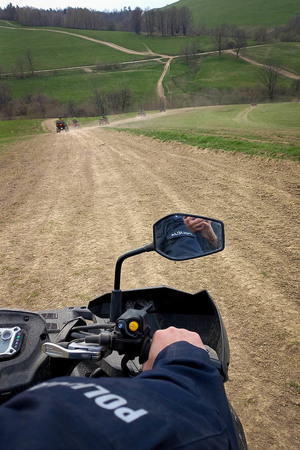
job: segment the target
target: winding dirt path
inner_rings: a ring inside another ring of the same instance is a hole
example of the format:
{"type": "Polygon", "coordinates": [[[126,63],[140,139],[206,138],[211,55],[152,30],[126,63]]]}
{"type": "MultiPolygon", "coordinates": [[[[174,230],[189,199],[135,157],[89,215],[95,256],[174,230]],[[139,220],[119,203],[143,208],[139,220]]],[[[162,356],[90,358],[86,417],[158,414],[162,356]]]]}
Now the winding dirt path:
{"type": "Polygon", "coordinates": [[[1,221],[0,258],[0,299],[2,307],[33,309],[42,309],[84,304],[113,287],[114,264],[121,253],[148,243],[152,237],[152,223],[165,214],[173,212],[197,213],[222,219],[227,227],[225,252],[202,259],[179,263],[166,260],[153,253],[141,255],[124,263],[121,285],[124,289],[163,284],[192,292],[207,288],[219,306],[226,325],[231,346],[230,379],[226,386],[228,394],[244,425],[250,450],[299,450],[299,444],[299,227],[299,164],[196,148],[174,143],[166,143],[105,128],[91,127],[58,134],[54,132],[38,136],[10,147],[0,162],[1,189],[0,194],[1,221]]]}
{"type": "MultiPolygon", "coordinates": [[[[158,98],[160,98],[162,107],[165,111],[167,105],[166,104],[166,99],[163,86],[163,81],[173,59],[180,57],[180,55],[172,56],[159,53],[154,53],[149,46],[145,45],[147,52],[141,52],[133,50],[127,48],[110,42],[97,39],[75,33],[60,30],[56,30],[40,28],[21,28],[10,26],[9,29],[20,29],[28,31],[41,31],[65,34],[68,35],[105,45],[125,53],[130,54],[149,56],[157,56],[160,60],[167,58],[167,62],[164,64],[164,68],[161,76],[158,81],[156,90],[158,98]]],[[[299,80],[300,76],[294,74],[285,70],[280,69],[279,72],[282,76],[289,78],[299,80]]],[[[263,65],[251,59],[239,55],[239,58],[244,60],[252,64],[259,66],[263,66],[263,65]]],[[[217,54],[219,51],[214,51],[210,52],[206,52],[199,54],[200,58],[202,56],[213,54],[217,54]]],[[[225,50],[224,53],[232,54],[235,55],[234,50],[225,50]]],[[[83,69],[87,72],[91,70],[89,66],[84,66],[83,69]]],[[[70,70],[78,69],[80,67],[71,67],[70,70]]],[[[66,70],[66,68],[61,68],[57,70],[66,70]]],[[[39,72],[45,72],[49,70],[42,70],[39,72]]],[[[0,28],[6,28],[8,27],[0,26],[0,28]]]]}
{"type": "MultiPolygon", "coordinates": [[[[282,76],[286,77],[287,78],[298,80],[300,80],[300,76],[297,75],[291,72],[287,71],[283,69],[278,69],[278,73],[282,76]]],[[[262,64],[254,60],[244,56],[240,55],[239,54],[239,59],[241,59],[248,62],[249,63],[257,66],[264,67],[264,64],[262,64]]],[[[225,52],[233,55],[236,56],[236,54],[234,50],[226,50],[225,52]]]]}

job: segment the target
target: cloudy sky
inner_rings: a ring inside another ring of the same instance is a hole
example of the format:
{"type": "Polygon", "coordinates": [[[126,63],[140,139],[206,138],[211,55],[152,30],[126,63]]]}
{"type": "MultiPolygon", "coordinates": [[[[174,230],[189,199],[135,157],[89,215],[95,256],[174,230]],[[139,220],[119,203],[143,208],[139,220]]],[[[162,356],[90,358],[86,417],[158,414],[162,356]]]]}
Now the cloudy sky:
{"type": "Polygon", "coordinates": [[[60,9],[68,7],[80,7],[102,11],[107,10],[111,11],[115,9],[120,10],[125,7],[129,7],[132,9],[139,7],[144,10],[149,7],[150,9],[155,8],[162,7],[175,2],[176,0],[103,0],[0,0],[0,7],[5,8],[10,1],[15,6],[23,7],[24,6],[29,6],[41,9],[60,9]]]}

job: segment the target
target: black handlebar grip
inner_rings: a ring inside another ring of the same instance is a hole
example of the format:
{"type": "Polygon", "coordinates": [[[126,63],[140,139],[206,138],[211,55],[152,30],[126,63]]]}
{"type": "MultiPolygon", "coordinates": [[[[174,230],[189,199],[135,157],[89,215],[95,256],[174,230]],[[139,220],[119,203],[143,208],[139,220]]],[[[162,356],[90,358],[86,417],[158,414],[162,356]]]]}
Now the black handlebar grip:
{"type": "Polygon", "coordinates": [[[141,350],[139,358],[139,363],[142,364],[147,361],[148,358],[151,345],[151,340],[148,336],[147,338],[145,338],[142,344],[141,350]]]}

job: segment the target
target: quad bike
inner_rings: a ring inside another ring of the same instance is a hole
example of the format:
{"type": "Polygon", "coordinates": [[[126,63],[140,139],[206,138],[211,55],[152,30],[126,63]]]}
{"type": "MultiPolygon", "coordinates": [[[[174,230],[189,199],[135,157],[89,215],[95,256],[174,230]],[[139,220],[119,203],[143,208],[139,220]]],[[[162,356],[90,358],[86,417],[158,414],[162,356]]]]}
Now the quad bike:
{"type": "Polygon", "coordinates": [[[108,125],[109,123],[108,118],[106,116],[102,116],[99,121],[100,126],[104,125],[108,125]]]}
{"type": "Polygon", "coordinates": [[[145,117],[146,115],[146,114],[143,109],[141,110],[139,110],[138,115],[138,117],[145,117]]]}
{"type": "MultiPolygon", "coordinates": [[[[152,337],[155,331],[173,326],[197,332],[201,336],[213,365],[219,370],[224,382],[228,381],[228,370],[230,359],[229,343],[225,327],[219,309],[206,289],[193,294],[165,286],[148,287],[122,291],[120,287],[122,263],[127,259],[143,253],[156,251],[159,255],[174,261],[180,261],[207,256],[224,250],[224,224],[218,220],[188,214],[171,214],[157,221],[153,227],[153,239],[151,243],[121,255],[116,262],[114,285],[113,290],[100,296],[81,306],[71,305],[62,309],[34,311],[0,309],[0,403],[4,402],[20,392],[36,384],[59,376],[104,377],[136,376],[141,370],[141,364],[147,360],[152,337]],[[204,221],[210,224],[215,238],[213,243],[199,233],[193,233],[182,223],[185,217],[204,221]]],[[[230,406],[239,444],[241,450],[248,449],[241,422],[232,407],[230,406]]]]}
{"type": "Polygon", "coordinates": [[[56,129],[57,133],[58,133],[64,130],[64,131],[68,132],[69,130],[68,124],[64,121],[57,121],[56,124],[56,129]]]}

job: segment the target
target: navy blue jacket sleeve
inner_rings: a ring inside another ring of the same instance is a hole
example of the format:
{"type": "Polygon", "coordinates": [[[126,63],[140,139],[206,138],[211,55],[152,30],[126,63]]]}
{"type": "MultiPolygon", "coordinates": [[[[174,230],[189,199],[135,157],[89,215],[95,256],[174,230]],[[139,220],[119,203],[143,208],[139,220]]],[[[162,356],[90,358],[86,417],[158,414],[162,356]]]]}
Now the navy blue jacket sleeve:
{"type": "Polygon", "coordinates": [[[218,372],[210,363],[206,351],[193,346],[185,342],[178,342],[164,349],[157,357],[153,369],[130,379],[120,378],[107,378],[93,379],[69,377],[58,378],[38,385],[31,389],[18,395],[0,407],[0,448],[10,450],[19,448],[23,450],[35,449],[44,450],[102,449],[168,449],[187,449],[212,450],[238,449],[232,421],[221,377],[218,372]]]}

